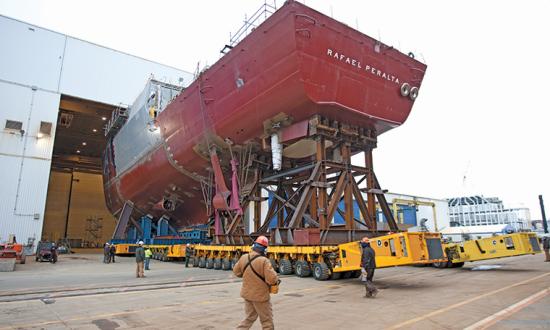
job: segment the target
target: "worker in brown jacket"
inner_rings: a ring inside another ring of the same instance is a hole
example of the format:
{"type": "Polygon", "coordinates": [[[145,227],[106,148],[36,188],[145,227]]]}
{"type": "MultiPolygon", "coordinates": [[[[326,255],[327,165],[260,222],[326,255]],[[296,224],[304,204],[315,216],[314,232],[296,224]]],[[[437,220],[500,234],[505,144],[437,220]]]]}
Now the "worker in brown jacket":
{"type": "Polygon", "coordinates": [[[233,273],[237,276],[243,278],[242,286],[240,294],[244,300],[246,317],[237,327],[237,329],[249,329],[259,316],[262,327],[262,329],[274,329],[272,309],[270,298],[270,286],[277,284],[279,280],[277,274],[273,268],[271,263],[265,254],[268,244],[268,239],[264,236],[259,236],[254,243],[252,247],[252,251],[248,254],[242,255],[233,269],[233,273]]]}

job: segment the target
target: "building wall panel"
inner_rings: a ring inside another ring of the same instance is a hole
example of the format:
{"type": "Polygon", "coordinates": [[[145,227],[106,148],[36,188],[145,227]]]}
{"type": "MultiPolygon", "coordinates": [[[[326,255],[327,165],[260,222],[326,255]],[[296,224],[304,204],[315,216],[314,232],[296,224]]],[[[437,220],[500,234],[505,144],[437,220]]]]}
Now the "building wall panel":
{"type": "Polygon", "coordinates": [[[185,87],[191,82],[192,74],[179,70],[110,49],[102,47],[74,38],[68,37],[61,78],[60,93],[115,105],[132,103],[142,90],[150,75],[153,74],[158,79],[178,85],[180,77],[185,87]]]}
{"type": "Polygon", "coordinates": [[[9,83],[0,82],[0,98],[2,102],[0,114],[0,154],[8,156],[20,156],[33,157],[45,159],[50,159],[53,147],[60,96],[59,94],[38,90],[34,90],[29,87],[21,86],[9,83]],[[3,130],[7,120],[13,120],[23,122],[23,132],[15,132],[3,130]],[[38,134],[41,121],[52,123],[52,130],[51,135],[38,138],[38,134]]]}
{"type": "Polygon", "coordinates": [[[66,36],[9,18],[0,16],[0,79],[27,85],[33,85],[45,89],[57,92],[60,75],[60,71],[63,59],[63,53],[66,36]]]}
{"type": "Polygon", "coordinates": [[[5,240],[11,234],[15,234],[20,242],[27,242],[27,238],[33,238],[39,240],[41,236],[43,220],[43,212],[46,200],[46,195],[40,192],[47,190],[50,165],[50,161],[30,158],[0,156],[0,182],[2,182],[2,189],[0,189],[0,198],[2,201],[0,208],[0,240],[5,240]]]}

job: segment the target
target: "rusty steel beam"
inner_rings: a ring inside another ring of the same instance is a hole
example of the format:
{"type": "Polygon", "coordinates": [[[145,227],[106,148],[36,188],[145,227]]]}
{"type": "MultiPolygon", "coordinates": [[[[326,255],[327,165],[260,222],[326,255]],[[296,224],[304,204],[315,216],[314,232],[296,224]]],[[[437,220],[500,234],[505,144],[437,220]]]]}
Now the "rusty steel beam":
{"type": "Polygon", "coordinates": [[[254,195],[256,198],[254,202],[254,232],[258,231],[261,225],[261,199],[261,188],[260,186],[257,182],[254,188],[254,195]]]}
{"type": "Polygon", "coordinates": [[[347,173],[344,170],[340,175],[337,183],[335,188],[333,189],[328,207],[327,218],[330,222],[333,218],[337,207],[341,197],[344,191],[346,180],[347,173]]]}
{"type": "Polygon", "coordinates": [[[311,200],[312,191],[312,187],[310,183],[319,179],[320,173],[320,169],[322,162],[318,162],[313,170],[307,183],[302,193],[300,200],[292,217],[289,223],[289,227],[293,228],[298,227],[299,223],[301,223],[306,208],[309,203],[310,198],[311,200]]]}
{"type": "MultiPolygon", "coordinates": [[[[351,174],[351,170],[349,168],[345,170],[346,175],[344,193],[344,218],[346,226],[346,229],[350,230],[354,228],[353,217],[353,196],[351,184],[351,180],[354,180],[351,174]]],[[[346,143],[341,144],[341,153],[344,164],[348,167],[351,163],[351,157],[349,145],[346,143]]]]}
{"type": "MultiPolygon", "coordinates": [[[[399,231],[398,226],[389,207],[385,197],[384,192],[376,194],[377,198],[383,214],[386,220],[391,231],[395,232],[399,231]]],[[[381,190],[378,180],[375,174],[373,173],[375,189],[381,190]]]]}
{"type": "Polygon", "coordinates": [[[353,193],[355,197],[358,206],[361,214],[366,223],[367,227],[372,230],[376,230],[377,228],[376,223],[376,219],[371,218],[371,216],[363,198],[362,194],[355,180],[352,180],[351,182],[353,193]]]}
{"type": "Polygon", "coordinates": [[[370,148],[365,151],[365,166],[368,171],[366,175],[367,185],[367,208],[369,212],[369,219],[376,219],[376,206],[375,195],[369,191],[374,188],[375,184],[374,183],[374,177],[373,164],[372,149],[370,148]]]}
{"type": "MultiPolygon", "coordinates": [[[[324,229],[328,228],[328,220],[326,215],[327,199],[327,192],[325,187],[313,188],[316,192],[315,194],[319,198],[312,200],[316,203],[318,203],[318,207],[315,208],[318,213],[318,218],[321,228],[324,229]]],[[[316,142],[316,159],[318,163],[322,163],[326,160],[325,139],[324,137],[319,137],[316,142]]],[[[326,175],[327,175],[325,166],[322,164],[318,180],[322,183],[326,183],[326,175]]]]}

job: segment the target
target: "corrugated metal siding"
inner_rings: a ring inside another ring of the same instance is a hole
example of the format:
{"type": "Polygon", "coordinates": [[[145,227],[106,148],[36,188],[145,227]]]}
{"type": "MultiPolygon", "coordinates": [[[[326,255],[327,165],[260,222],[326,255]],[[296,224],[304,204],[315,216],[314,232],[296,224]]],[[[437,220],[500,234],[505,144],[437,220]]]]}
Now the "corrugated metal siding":
{"type": "Polygon", "coordinates": [[[120,103],[131,104],[138,96],[150,75],[153,74],[159,80],[178,85],[180,77],[185,87],[191,83],[193,75],[187,72],[125,54],[111,49],[105,48],[80,40],[68,37],[60,87],[60,93],[116,105],[120,103]]]}
{"type": "Polygon", "coordinates": [[[14,20],[4,17],[0,17],[0,50],[0,79],[16,82],[22,84],[38,86],[45,89],[57,92],[59,80],[61,64],[63,59],[63,52],[66,36],[56,33],[14,20]]]}
{"type": "Polygon", "coordinates": [[[43,221],[43,211],[45,206],[46,196],[43,192],[47,190],[50,162],[48,161],[26,158],[23,163],[23,168],[20,184],[19,181],[18,169],[21,163],[21,158],[0,156],[1,165],[0,168],[0,179],[2,183],[2,189],[0,189],[0,199],[3,201],[0,204],[0,240],[4,240],[8,238],[9,234],[15,234],[19,242],[26,242],[28,238],[40,239],[43,221]],[[19,195],[17,194],[18,188],[19,183],[19,195]]]}
{"type": "Polygon", "coordinates": [[[60,96],[57,94],[12,84],[0,83],[0,98],[5,101],[6,106],[0,114],[0,119],[3,123],[7,118],[23,122],[23,133],[9,133],[2,130],[0,136],[0,181],[2,185],[0,189],[0,241],[7,239],[10,234],[15,234],[20,242],[26,242],[30,238],[40,239],[41,235],[48,182],[55,131],[55,127],[60,96]],[[41,121],[53,123],[51,136],[37,137],[41,121]]]}

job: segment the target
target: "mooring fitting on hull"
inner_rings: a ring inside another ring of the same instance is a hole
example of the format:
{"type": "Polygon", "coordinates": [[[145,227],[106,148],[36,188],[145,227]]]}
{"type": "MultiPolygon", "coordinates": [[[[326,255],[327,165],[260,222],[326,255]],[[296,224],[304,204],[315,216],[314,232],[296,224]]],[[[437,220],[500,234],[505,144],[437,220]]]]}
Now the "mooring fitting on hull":
{"type": "Polygon", "coordinates": [[[282,144],[279,143],[279,138],[278,133],[273,133],[271,136],[271,143],[272,157],[273,169],[277,171],[281,169],[282,165],[282,144]]]}

